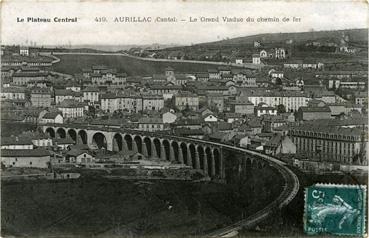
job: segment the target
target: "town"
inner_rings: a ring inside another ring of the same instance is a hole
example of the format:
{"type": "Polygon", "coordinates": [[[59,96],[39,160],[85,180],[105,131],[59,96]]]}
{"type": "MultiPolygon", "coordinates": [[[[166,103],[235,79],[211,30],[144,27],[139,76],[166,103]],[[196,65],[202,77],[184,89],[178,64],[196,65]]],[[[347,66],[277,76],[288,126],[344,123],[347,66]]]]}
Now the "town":
{"type": "MultiPolygon", "coordinates": [[[[275,189],[281,189],[281,204],[293,199],[299,189],[294,172],[305,179],[311,176],[328,176],[325,181],[332,182],[329,176],[342,173],[365,178],[368,171],[367,145],[368,139],[368,102],[367,41],[361,41],[355,37],[356,33],[368,30],[330,31],[333,37],[322,36],[312,39],[290,35],[279,40],[263,36],[246,44],[214,44],[167,48],[149,47],[109,52],[90,49],[73,49],[66,47],[48,47],[38,46],[34,43],[21,45],[1,45],[1,158],[2,180],[8,181],[41,180],[76,180],[87,177],[121,180],[175,180],[212,182],[221,184],[240,179],[244,168],[256,168],[255,176],[275,177],[275,189]],[[228,162],[245,157],[244,162],[228,162]],[[283,180],[287,186],[281,186],[283,180]]],[[[269,195],[264,191],[265,202],[269,195]]],[[[172,205],[165,204],[171,210],[172,205]]]]}

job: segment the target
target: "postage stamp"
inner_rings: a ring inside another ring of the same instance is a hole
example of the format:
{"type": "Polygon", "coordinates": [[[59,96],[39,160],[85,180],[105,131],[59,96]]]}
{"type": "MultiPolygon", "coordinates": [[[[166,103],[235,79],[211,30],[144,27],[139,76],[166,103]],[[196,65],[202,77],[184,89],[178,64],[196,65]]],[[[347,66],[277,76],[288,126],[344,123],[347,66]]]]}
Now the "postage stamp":
{"type": "Polygon", "coordinates": [[[326,184],[316,184],[305,189],[305,200],[304,223],[304,231],[308,234],[324,234],[347,235],[362,236],[365,232],[365,214],[366,192],[366,186],[360,185],[348,185],[326,184]]]}

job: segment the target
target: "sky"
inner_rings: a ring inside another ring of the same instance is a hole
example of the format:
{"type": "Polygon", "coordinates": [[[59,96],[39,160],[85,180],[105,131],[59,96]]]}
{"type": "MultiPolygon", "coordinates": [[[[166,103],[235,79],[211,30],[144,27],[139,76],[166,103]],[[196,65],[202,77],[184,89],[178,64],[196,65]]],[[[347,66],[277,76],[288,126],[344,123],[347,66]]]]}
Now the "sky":
{"type": "Polygon", "coordinates": [[[68,44],[77,45],[85,44],[92,45],[139,45],[156,43],[163,44],[176,44],[187,45],[224,39],[263,33],[292,32],[347,29],[368,27],[368,8],[366,3],[362,1],[304,1],[300,2],[286,1],[216,1],[204,0],[200,1],[182,0],[167,1],[161,0],[153,1],[111,1],[107,0],[95,1],[36,1],[6,0],[2,2],[1,15],[1,44],[16,44],[25,45],[35,41],[39,45],[64,45],[68,44]],[[175,17],[177,22],[168,23],[156,22],[147,23],[119,22],[114,22],[115,17],[151,17],[154,22],[157,17],[175,17]],[[54,17],[63,18],[68,17],[72,18],[77,17],[77,23],[47,23],[27,22],[27,17],[40,18],[50,18],[52,22],[54,17]],[[222,22],[223,17],[233,17],[242,18],[244,22],[232,23],[222,22]],[[256,22],[259,17],[279,18],[280,22],[256,22]],[[201,17],[219,17],[220,22],[201,22],[201,17]],[[106,17],[108,22],[96,22],[95,18],[106,17]],[[246,22],[247,17],[254,18],[254,22],[246,22]],[[300,18],[300,22],[293,22],[293,17],[300,18]],[[197,18],[198,22],[190,22],[190,17],[193,19],[197,18]],[[25,22],[17,22],[24,18],[25,22]],[[287,17],[289,22],[283,22],[287,17]]]}

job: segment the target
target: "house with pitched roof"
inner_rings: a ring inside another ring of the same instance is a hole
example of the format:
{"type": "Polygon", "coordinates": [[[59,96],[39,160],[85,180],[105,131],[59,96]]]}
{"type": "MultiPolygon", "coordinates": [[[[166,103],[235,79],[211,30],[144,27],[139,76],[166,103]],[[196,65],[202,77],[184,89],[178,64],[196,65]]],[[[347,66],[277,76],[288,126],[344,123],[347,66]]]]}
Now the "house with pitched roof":
{"type": "Polygon", "coordinates": [[[18,167],[39,168],[48,168],[50,164],[50,153],[46,150],[42,148],[39,148],[35,149],[2,149],[1,152],[1,163],[6,167],[18,167]]]}

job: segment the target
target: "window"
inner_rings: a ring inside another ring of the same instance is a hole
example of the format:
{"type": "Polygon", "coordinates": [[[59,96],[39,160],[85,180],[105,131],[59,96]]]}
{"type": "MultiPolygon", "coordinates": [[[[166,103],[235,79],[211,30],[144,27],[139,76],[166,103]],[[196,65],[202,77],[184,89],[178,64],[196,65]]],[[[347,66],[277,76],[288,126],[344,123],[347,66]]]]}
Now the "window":
{"type": "Polygon", "coordinates": [[[31,165],[32,165],[32,162],[28,163],[31,165]]]}

